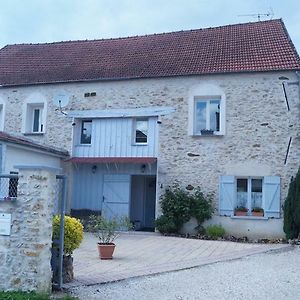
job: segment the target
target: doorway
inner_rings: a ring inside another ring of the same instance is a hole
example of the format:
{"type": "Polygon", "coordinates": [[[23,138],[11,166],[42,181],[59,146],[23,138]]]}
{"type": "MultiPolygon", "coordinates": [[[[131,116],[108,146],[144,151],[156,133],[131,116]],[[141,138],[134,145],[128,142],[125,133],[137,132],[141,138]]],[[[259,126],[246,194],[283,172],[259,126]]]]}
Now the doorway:
{"type": "Polygon", "coordinates": [[[131,179],[131,192],[130,215],[130,220],[134,223],[135,230],[140,231],[154,231],[155,225],[155,213],[156,191],[156,176],[149,176],[133,175],[131,179]]]}

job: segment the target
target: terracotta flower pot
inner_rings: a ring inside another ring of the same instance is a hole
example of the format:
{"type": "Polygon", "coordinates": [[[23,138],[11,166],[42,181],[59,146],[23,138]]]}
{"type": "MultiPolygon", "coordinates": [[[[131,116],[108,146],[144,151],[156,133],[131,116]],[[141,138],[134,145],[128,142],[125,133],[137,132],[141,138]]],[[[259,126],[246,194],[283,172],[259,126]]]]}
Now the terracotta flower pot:
{"type": "Polygon", "coordinates": [[[98,243],[98,250],[100,259],[112,259],[113,257],[113,253],[115,248],[115,244],[113,243],[108,244],[104,244],[98,243]]]}
{"type": "Polygon", "coordinates": [[[252,215],[252,216],[259,217],[263,217],[264,215],[264,213],[262,212],[254,212],[253,210],[252,215]]]}
{"type": "Polygon", "coordinates": [[[235,216],[247,216],[247,212],[245,211],[235,211],[235,216]]]}

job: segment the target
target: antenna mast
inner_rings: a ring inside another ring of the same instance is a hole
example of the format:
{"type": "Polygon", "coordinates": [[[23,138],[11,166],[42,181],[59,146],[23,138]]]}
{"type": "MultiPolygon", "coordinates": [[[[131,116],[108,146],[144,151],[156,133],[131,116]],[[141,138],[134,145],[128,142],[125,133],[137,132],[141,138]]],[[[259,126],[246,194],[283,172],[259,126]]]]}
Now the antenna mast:
{"type": "Polygon", "coordinates": [[[238,15],[238,17],[242,17],[247,16],[254,17],[258,19],[258,21],[261,21],[261,18],[264,17],[270,17],[270,21],[273,18],[274,14],[273,9],[270,7],[269,11],[266,13],[262,13],[250,14],[246,14],[238,15]]]}

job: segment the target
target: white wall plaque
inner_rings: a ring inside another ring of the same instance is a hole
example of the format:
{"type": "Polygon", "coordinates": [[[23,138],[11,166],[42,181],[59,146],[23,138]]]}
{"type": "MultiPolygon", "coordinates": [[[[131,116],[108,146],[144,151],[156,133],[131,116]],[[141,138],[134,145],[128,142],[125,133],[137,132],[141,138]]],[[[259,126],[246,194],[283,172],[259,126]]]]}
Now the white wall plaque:
{"type": "Polygon", "coordinates": [[[4,235],[8,236],[10,235],[11,227],[11,214],[4,213],[0,213],[0,235],[4,235]]]}

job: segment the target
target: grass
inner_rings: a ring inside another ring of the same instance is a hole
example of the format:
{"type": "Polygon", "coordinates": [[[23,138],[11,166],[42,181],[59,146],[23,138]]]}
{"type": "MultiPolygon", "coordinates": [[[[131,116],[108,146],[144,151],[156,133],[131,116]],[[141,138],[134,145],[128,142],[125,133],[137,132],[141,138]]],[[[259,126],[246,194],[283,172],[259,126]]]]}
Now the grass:
{"type": "MultiPolygon", "coordinates": [[[[7,292],[0,291],[0,299],[3,300],[49,300],[53,299],[50,294],[46,294],[31,292],[21,292],[17,291],[7,292]]],[[[75,300],[76,298],[69,296],[61,296],[63,297],[55,298],[57,300],[75,300]]]]}

